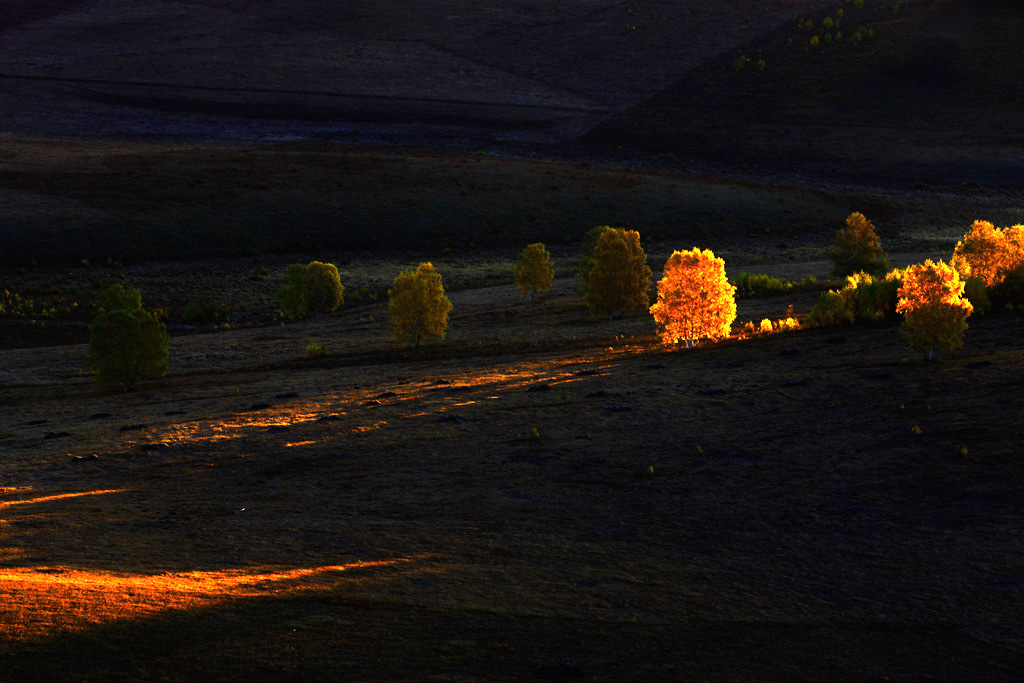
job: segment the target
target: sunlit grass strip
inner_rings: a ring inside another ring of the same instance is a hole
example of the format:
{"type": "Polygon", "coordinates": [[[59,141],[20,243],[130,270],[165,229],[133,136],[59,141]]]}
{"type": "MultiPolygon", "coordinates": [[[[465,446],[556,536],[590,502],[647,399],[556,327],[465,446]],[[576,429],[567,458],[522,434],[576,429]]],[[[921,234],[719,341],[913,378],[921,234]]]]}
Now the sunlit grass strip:
{"type": "Polygon", "coordinates": [[[41,567],[0,569],[0,642],[37,639],[58,631],[74,631],[123,619],[137,618],[169,610],[186,610],[231,598],[262,595],[269,593],[280,594],[283,590],[300,591],[326,588],[330,574],[357,569],[392,566],[410,563],[419,557],[390,559],[265,572],[253,572],[245,570],[204,571],[146,575],[41,567]],[[294,585],[281,586],[286,582],[299,582],[294,585]]]}
{"type": "Polygon", "coordinates": [[[108,490],[100,490],[60,494],[51,495],[28,499],[8,501],[0,501],[0,509],[11,506],[40,503],[45,502],[86,496],[119,493],[126,491],[128,489],[110,489],[108,490]]]}

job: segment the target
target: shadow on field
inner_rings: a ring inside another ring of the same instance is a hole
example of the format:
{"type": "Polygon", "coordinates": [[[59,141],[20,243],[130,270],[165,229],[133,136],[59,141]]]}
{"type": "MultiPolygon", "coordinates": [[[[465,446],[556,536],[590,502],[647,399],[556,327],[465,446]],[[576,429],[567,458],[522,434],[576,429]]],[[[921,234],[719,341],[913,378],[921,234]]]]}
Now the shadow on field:
{"type": "Polygon", "coordinates": [[[342,680],[426,679],[431,676],[494,680],[573,678],[584,680],[722,680],[773,679],[867,680],[871,678],[1018,681],[1022,671],[1020,658],[941,623],[797,623],[694,621],[659,624],[594,621],[496,613],[486,609],[448,610],[382,601],[352,600],[331,592],[294,598],[265,597],[234,600],[216,606],[96,627],[83,633],[55,636],[39,642],[3,648],[6,678],[19,680],[157,678],[196,680],[268,680],[273,679],[342,680]]]}

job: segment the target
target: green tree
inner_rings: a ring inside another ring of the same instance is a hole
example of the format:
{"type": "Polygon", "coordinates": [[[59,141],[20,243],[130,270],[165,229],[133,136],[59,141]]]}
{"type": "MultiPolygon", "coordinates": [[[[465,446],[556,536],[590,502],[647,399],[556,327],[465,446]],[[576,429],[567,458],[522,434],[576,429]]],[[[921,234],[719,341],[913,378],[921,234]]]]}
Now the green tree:
{"type": "Polygon", "coordinates": [[[581,243],[580,251],[575,273],[578,283],[577,291],[581,296],[585,296],[588,288],[590,271],[592,266],[592,260],[595,248],[600,234],[608,230],[612,230],[611,226],[597,226],[586,232],[581,243]]]}
{"type": "Polygon", "coordinates": [[[97,307],[101,311],[128,310],[136,310],[141,308],[141,297],[140,293],[137,289],[130,287],[125,288],[120,284],[113,284],[100,293],[97,303],[97,307]]]}
{"type": "Polygon", "coordinates": [[[151,313],[140,308],[132,310],[118,309],[101,312],[90,326],[89,354],[86,365],[95,373],[98,382],[108,384],[122,383],[125,391],[131,390],[137,380],[160,377],[166,374],[168,369],[168,335],[164,324],[156,320],[151,313]]]}
{"type": "Polygon", "coordinates": [[[336,310],[343,301],[345,288],[341,283],[338,270],[335,264],[313,261],[306,265],[298,264],[290,264],[285,282],[278,292],[277,297],[282,312],[290,318],[301,318],[313,313],[318,318],[324,313],[336,310]]]}
{"type": "Polygon", "coordinates": [[[554,269],[550,259],[550,254],[543,243],[534,243],[527,246],[523,251],[514,269],[514,280],[521,292],[527,295],[531,301],[534,293],[549,290],[552,285],[554,274],[554,269]]]}
{"type": "Polygon", "coordinates": [[[837,231],[834,241],[835,245],[830,254],[833,265],[833,276],[842,277],[861,272],[865,272],[876,277],[882,277],[890,270],[890,264],[886,254],[882,247],[874,226],[863,214],[854,212],[846,220],[846,227],[837,231]]]}
{"type": "Polygon", "coordinates": [[[305,296],[306,266],[297,263],[289,265],[285,282],[279,290],[277,296],[278,303],[284,315],[290,318],[297,318],[304,317],[308,311],[308,306],[305,296]]]}
{"type": "Polygon", "coordinates": [[[307,265],[304,284],[305,297],[308,309],[313,311],[318,319],[322,313],[331,312],[337,309],[344,299],[344,287],[341,283],[338,269],[334,264],[313,261],[307,265]]]}
{"type": "Polygon", "coordinates": [[[444,288],[440,274],[435,271],[431,263],[421,263],[415,271],[405,271],[396,276],[389,292],[388,310],[391,321],[390,334],[398,340],[411,342],[412,348],[417,348],[421,340],[430,337],[444,338],[448,323],[448,317],[452,304],[444,293],[444,288]]]}
{"type": "Polygon", "coordinates": [[[648,293],[651,282],[651,270],[646,264],[646,254],[641,245],[639,233],[635,230],[617,229],[606,229],[599,234],[592,257],[585,300],[592,314],[609,314],[613,317],[627,310],[647,310],[650,302],[648,293]]]}

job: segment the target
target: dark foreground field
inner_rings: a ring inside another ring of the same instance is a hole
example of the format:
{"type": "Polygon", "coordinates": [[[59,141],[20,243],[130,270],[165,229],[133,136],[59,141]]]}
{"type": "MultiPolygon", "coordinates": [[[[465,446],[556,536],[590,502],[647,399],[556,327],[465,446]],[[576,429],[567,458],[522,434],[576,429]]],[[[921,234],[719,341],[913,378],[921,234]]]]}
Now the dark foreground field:
{"type": "MultiPolygon", "coordinates": [[[[412,352],[386,338],[383,303],[296,325],[174,338],[171,375],[127,395],[98,387],[82,371],[83,346],[4,351],[3,398],[0,611],[8,636],[2,655],[7,679],[250,678],[473,680],[580,674],[586,680],[884,679],[1015,680],[1024,675],[1024,653],[1017,623],[1022,577],[1018,382],[1024,367],[1019,314],[972,318],[966,349],[929,365],[905,353],[891,325],[797,331],[682,352],[658,346],[646,315],[610,323],[591,320],[563,279],[551,294],[530,305],[507,285],[457,291],[450,338],[412,352]],[[314,340],[335,352],[327,360],[303,360],[301,349],[314,340]]],[[[804,311],[813,295],[742,301],[740,319],[771,316],[791,302],[804,311]]]]}

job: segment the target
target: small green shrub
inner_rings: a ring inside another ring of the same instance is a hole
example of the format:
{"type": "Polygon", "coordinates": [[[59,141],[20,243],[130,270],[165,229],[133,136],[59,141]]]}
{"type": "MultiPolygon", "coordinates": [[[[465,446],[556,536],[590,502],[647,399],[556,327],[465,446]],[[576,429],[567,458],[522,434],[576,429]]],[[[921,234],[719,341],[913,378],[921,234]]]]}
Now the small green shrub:
{"type": "Polygon", "coordinates": [[[97,307],[101,312],[119,310],[136,310],[141,308],[141,297],[140,293],[137,289],[130,287],[125,288],[120,284],[113,284],[103,291],[100,295],[97,302],[97,307]]]}
{"type": "Polygon", "coordinates": [[[834,290],[829,290],[821,295],[812,310],[808,318],[809,324],[818,326],[844,324],[852,324],[854,320],[854,314],[841,292],[834,290]]]}
{"type": "Polygon", "coordinates": [[[182,320],[187,323],[192,324],[209,324],[218,323],[226,319],[228,315],[228,311],[227,307],[219,303],[207,301],[208,302],[191,302],[182,310],[182,320]]]}
{"type": "Polygon", "coordinates": [[[329,356],[329,352],[325,345],[313,343],[306,346],[305,353],[308,358],[320,358],[329,356]]]}

